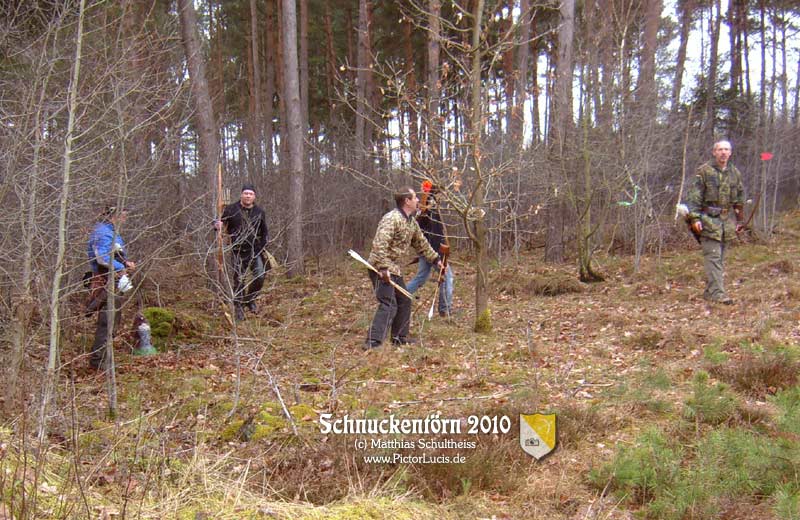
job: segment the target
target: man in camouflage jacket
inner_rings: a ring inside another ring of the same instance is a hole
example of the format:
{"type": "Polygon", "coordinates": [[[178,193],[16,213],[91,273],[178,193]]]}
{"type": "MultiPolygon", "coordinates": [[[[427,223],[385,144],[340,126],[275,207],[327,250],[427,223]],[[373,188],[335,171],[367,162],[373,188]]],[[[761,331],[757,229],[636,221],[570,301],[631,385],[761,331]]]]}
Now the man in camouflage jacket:
{"type": "Polygon", "coordinates": [[[734,239],[742,227],[744,197],[741,172],[729,162],[732,150],[731,145],[727,140],[715,143],[712,152],[714,159],[700,166],[687,195],[686,204],[689,210],[688,218],[694,233],[699,236],[703,251],[705,272],[707,281],[704,296],[706,300],[730,305],[734,302],[727,294],[724,288],[724,256],[727,243],[734,239]]]}
{"type": "Polygon", "coordinates": [[[415,218],[418,202],[417,196],[412,188],[405,188],[395,195],[396,208],[384,215],[380,221],[373,241],[371,253],[368,260],[381,274],[369,271],[375,294],[379,304],[374,317],[364,346],[365,350],[380,346],[391,325],[391,337],[394,344],[407,344],[412,342],[408,336],[412,301],[398,291],[390,284],[390,280],[405,288],[401,269],[398,262],[410,244],[416,252],[441,269],[441,265],[438,255],[425,238],[415,218]]]}

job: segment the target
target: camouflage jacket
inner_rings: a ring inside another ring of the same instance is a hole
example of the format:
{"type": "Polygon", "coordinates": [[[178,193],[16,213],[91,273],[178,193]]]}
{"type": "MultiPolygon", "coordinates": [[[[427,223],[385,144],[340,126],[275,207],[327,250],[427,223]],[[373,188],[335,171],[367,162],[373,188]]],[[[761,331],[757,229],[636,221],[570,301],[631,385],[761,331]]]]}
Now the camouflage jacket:
{"type": "Polygon", "coordinates": [[[719,241],[730,241],[736,237],[735,228],[734,207],[741,207],[744,202],[744,194],[741,174],[737,168],[729,163],[725,170],[720,170],[713,160],[700,166],[697,171],[686,198],[686,204],[689,210],[688,218],[692,221],[700,219],[703,226],[702,236],[719,241]]]}
{"type": "Polygon", "coordinates": [[[414,216],[406,217],[400,209],[394,209],[384,215],[380,221],[373,241],[372,248],[368,261],[378,270],[388,268],[389,272],[394,275],[402,276],[402,270],[397,262],[410,244],[418,254],[423,256],[432,263],[437,262],[439,257],[424,236],[414,216]]]}

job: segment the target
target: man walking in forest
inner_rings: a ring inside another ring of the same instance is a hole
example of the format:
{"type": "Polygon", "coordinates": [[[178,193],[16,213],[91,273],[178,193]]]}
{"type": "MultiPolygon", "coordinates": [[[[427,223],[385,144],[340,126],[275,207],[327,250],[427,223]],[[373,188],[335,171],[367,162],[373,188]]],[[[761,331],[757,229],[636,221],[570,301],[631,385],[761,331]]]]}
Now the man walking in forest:
{"type": "Polygon", "coordinates": [[[96,224],[89,238],[87,246],[87,254],[92,270],[92,276],[90,280],[90,298],[87,308],[88,313],[97,312],[96,330],[90,358],[91,367],[97,369],[106,365],[106,348],[109,332],[109,316],[112,312],[107,308],[108,288],[111,284],[116,287],[113,310],[115,328],[119,323],[125,293],[132,287],[128,276],[135,267],[135,263],[127,259],[125,243],[119,233],[119,229],[128,217],[126,209],[109,206],[104,212],[102,220],[96,224]]]}
{"type": "Polygon", "coordinates": [[[741,174],[737,168],[730,163],[732,148],[730,142],[722,140],[715,143],[712,150],[713,159],[699,167],[687,195],[686,204],[689,210],[688,217],[693,233],[699,237],[703,252],[706,283],[704,298],[709,301],[729,305],[734,303],[726,292],[724,286],[724,257],[727,243],[734,239],[742,227],[744,194],[741,174]],[[730,217],[735,214],[735,223],[730,217]]]}
{"type": "Polygon", "coordinates": [[[239,321],[243,320],[245,307],[253,313],[257,312],[256,298],[264,283],[265,273],[265,262],[262,256],[269,239],[265,213],[263,209],[255,204],[256,194],[254,186],[248,183],[243,185],[239,202],[225,206],[220,221],[215,222],[215,228],[219,230],[223,225],[231,240],[232,262],[234,282],[234,303],[235,319],[239,321]],[[251,282],[245,286],[246,273],[249,269],[252,273],[251,282]]]}
{"type": "Polygon", "coordinates": [[[419,200],[413,188],[404,188],[394,196],[396,208],[385,214],[379,222],[368,260],[380,273],[370,271],[369,275],[379,304],[375,314],[364,345],[365,350],[379,347],[386,336],[387,331],[391,328],[392,343],[398,345],[413,343],[409,335],[411,308],[412,301],[393,287],[391,281],[405,289],[401,270],[398,261],[409,245],[429,262],[441,269],[441,264],[438,255],[425,238],[415,218],[419,200]]]}
{"type": "MultiPolygon", "coordinates": [[[[449,246],[444,225],[438,206],[438,187],[427,181],[422,186],[423,195],[419,207],[420,211],[417,217],[417,221],[426,239],[434,250],[439,252],[443,262],[447,251],[449,253],[449,246]]],[[[441,317],[450,317],[452,309],[452,300],[454,284],[454,278],[450,266],[446,265],[443,273],[438,270],[437,282],[441,282],[438,299],[438,312],[441,317]]],[[[429,261],[421,254],[418,260],[418,270],[416,275],[409,283],[407,288],[410,293],[414,294],[418,288],[425,284],[430,276],[433,263],[429,261]]]]}

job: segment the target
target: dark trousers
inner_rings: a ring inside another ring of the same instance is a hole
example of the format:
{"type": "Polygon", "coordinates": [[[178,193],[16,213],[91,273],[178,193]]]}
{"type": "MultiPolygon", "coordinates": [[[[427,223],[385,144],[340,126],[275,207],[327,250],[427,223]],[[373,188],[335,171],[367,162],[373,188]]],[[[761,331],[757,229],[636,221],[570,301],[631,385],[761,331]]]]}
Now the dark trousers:
{"type": "MultiPolygon", "coordinates": [[[[106,301],[97,312],[97,319],[94,342],[92,348],[90,359],[90,364],[96,368],[103,366],[105,362],[106,344],[108,340],[109,332],[109,308],[106,301]]],[[[118,330],[121,318],[121,310],[124,302],[122,295],[116,295],[115,299],[114,326],[114,331],[118,330]]]]}
{"type": "MultiPolygon", "coordinates": [[[[387,331],[391,328],[391,336],[393,340],[402,340],[408,338],[412,301],[398,291],[388,283],[380,279],[375,272],[370,271],[369,275],[373,286],[374,292],[379,304],[368,333],[367,342],[368,346],[376,346],[381,344],[386,336],[387,331]]],[[[391,279],[401,287],[406,288],[401,276],[391,275],[391,279]]]]}
{"type": "Polygon", "coordinates": [[[238,305],[245,305],[254,301],[258,295],[264,284],[265,274],[264,264],[260,255],[255,255],[250,251],[233,251],[232,257],[234,285],[234,302],[238,305]],[[249,268],[252,272],[252,277],[249,284],[245,284],[246,274],[249,268]]]}

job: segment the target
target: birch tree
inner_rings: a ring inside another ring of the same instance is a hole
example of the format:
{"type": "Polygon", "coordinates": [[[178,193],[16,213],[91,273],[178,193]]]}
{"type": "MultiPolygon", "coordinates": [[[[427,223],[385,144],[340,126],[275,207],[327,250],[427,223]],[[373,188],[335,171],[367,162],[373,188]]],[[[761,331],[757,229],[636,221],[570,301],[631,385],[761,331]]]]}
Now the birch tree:
{"type": "Polygon", "coordinates": [[[72,163],[73,144],[75,137],[75,124],[78,111],[78,95],[81,65],[85,8],[85,0],[79,2],[78,23],[76,38],[75,56],[69,88],[68,117],[63,156],[62,183],[59,205],[56,259],[53,275],[49,309],[50,318],[49,349],[40,411],[38,439],[40,443],[44,442],[47,430],[47,416],[55,385],[59,358],[60,336],[60,313],[62,282],[67,236],[67,211],[70,194],[70,186],[72,163]]]}

